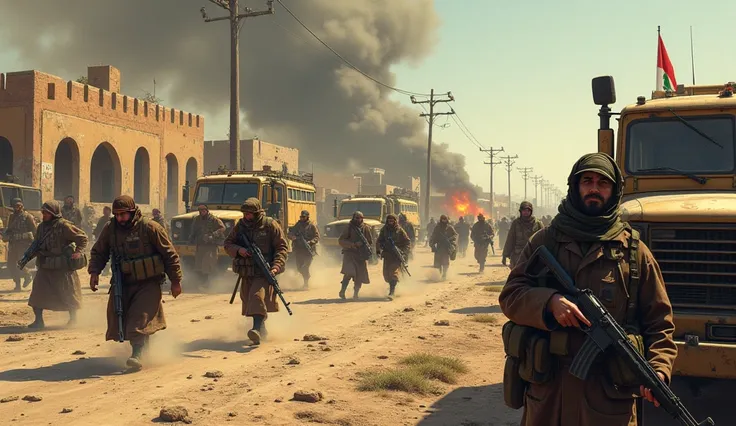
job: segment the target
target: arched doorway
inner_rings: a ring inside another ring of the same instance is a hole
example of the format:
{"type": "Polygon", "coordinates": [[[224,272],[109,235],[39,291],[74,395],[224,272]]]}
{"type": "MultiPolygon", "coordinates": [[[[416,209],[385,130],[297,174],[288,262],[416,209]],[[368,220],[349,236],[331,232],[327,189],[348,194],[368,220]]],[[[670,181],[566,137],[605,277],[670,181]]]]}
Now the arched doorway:
{"type": "Polygon", "coordinates": [[[193,188],[197,179],[198,172],[197,167],[197,161],[194,157],[190,157],[186,165],[186,179],[193,188]]]}
{"type": "Polygon", "coordinates": [[[0,136],[0,180],[4,181],[7,175],[13,175],[13,150],[12,146],[10,142],[7,138],[0,136]]]}
{"type": "Polygon", "coordinates": [[[116,196],[120,195],[121,182],[120,161],[115,149],[108,142],[103,142],[95,150],[92,157],[90,169],[90,202],[111,203],[116,196]]]}
{"type": "Polygon", "coordinates": [[[79,194],[79,152],[77,144],[75,140],[71,138],[66,138],[61,141],[57,147],[54,159],[54,199],[61,200],[70,195],[77,199],[79,194]]]}
{"type": "Polygon", "coordinates": [[[141,147],[136,152],[134,163],[134,198],[137,204],[150,204],[150,160],[148,152],[145,148],[141,147]]]}
{"type": "Polygon", "coordinates": [[[179,198],[179,177],[178,162],[174,154],[168,154],[166,157],[167,174],[166,181],[166,202],[165,213],[168,217],[172,217],[178,214],[179,198]]]}

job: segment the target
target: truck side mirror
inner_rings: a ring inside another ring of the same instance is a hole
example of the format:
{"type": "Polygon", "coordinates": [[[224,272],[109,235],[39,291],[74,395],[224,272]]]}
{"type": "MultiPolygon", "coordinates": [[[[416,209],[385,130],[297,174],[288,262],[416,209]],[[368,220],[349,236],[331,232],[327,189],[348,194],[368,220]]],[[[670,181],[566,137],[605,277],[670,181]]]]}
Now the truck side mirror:
{"type": "Polygon", "coordinates": [[[190,199],[190,188],[189,183],[190,182],[186,181],[182,188],[182,202],[187,203],[189,203],[190,199]]]}
{"type": "Polygon", "coordinates": [[[600,76],[592,79],[592,88],[594,103],[599,106],[615,104],[616,100],[616,96],[613,76],[600,76]]]}
{"type": "Polygon", "coordinates": [[[338,214],[338,206],[337,199],[335,199],[333,205],[333,217],[337,218],[338,214]]]}

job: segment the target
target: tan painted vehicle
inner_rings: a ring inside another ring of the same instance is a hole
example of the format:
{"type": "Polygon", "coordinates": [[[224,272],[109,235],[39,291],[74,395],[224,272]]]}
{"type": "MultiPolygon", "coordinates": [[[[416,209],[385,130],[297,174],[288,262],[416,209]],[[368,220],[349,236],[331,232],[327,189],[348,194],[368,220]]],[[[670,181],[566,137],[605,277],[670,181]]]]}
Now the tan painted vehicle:
{"type": "MultiPolygon", "coordinates": [[[[621,109],[615,156],[625,178],[624,202],[622,206],[625,218],[637,229],[659,263],[675,315],[675,337],[679,351],[675,366],[675,374],[690,377],[735,379],[736,375],[736,252],[736,100],[733,84],[702,86],[678,86],[677,92],[654,92],[651,99],[639,96],[636,103],[621,109]]],[[[599,151],[614,155],[614,134],[608,123],[612,114],[609,105],[615,103],[615,91],[612,76],[593,78],[594,103],[600,106],[599,151]]]]}
{"type": "Polygon", "coordinates": [[[349,223],[355,211],[361,211],[364,215],[364,222],[371,227],[375,241],[387,215],[392,214],[398,215],[402,213],[407,217],[407,222],[412,223],[418,232],[420,221],[416,193],[403,192],[399,194],[383,195],[360,195],[347,198],[334,205],[333,214],[336,220],[325,225],[324,230],[320,243],[325,251],[333,255],[339,255],[341,251],[338,241],[340,236],[349,223]]]}
{"type": "MultiPolygon", "coordinates": [[[[199,178],[196,183],[193,195],[190,200],[188,184],[184,188],[183,200],[187,205],[192,202],[194,211],[179,215],[171,218],[171,238],[179,254],[186,264],[192,264],[196,246],[190,240],[193,219],[199,214],[196,210],[197,205],[206,204],[212,214],[222,220],[227,229],[226,234],[243,215],[240,209],[243,202],[250,197],[259,198],[267,215],[279,221],[285,232],[296,223],[302,210],[308,210],[312,217],[316,217],[315,189],[311,174],[295,175],[272,171],[268,166],[260,171],[223,171],[211,172],[199,178]]],[[[221,245],[218,256],[224,271],[230,264],[231,260],[221,245]]]]}
{"type": "MultiPolygon", "coordinates": [[[[40,190],[36,188],[26,186],[14,183],[4,182],[0,182],[0,220],[2,220],[2,231],[8,224],[9,218],[13,211],[12,200],[19,197],[24,203],[25,210],[33,215],[37,223],[41,223],[41,207],[42,203],[40,190]]],[[[17,267],[14,265],[7,265],[7,243],[0,241],[0,267],[17,267]]]]}

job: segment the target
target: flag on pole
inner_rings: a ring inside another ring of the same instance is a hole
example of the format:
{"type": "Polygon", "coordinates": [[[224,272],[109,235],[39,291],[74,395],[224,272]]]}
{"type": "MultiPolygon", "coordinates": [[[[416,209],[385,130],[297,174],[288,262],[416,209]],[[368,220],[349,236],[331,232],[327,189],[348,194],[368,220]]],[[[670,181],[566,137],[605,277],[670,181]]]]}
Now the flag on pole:
{"type": "Polygon", "coordinates": [[[657,71],[657,76],[656,91],[676,91],[677,85],[673,66],[671,62],[661,37],[658,33],[657,71]]]}

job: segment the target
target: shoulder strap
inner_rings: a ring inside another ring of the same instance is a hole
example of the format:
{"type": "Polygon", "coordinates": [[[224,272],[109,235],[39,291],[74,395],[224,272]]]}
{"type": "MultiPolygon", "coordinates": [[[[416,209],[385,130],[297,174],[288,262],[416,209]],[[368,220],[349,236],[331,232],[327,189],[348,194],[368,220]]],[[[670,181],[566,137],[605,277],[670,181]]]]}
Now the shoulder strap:
{"type": "Polygon", "coordinates": [[[553,228],[550,227],[545,229],[545,233],[544,244],[546,248],[550,251],[553,257],[557,258],[558,250],[558,246],[556,238],[556,233],[553,228]]]}
{"type": "Polygon", "coordinates": [[[624,327],[632,329],[638,334],[639,330],[639,325],[637,319],[637,312],[640,278],[640,272],[638,259],[640,234],[636,229],[631,228],[631,237],[629,243],[629,281],[628,285],[629,299],[626,309],[626,315],[624,327]]]}

